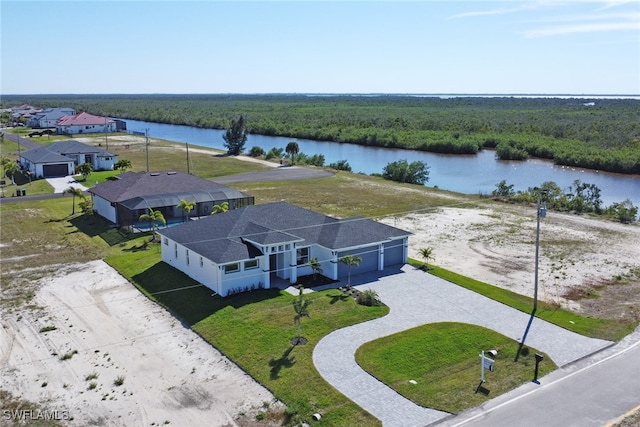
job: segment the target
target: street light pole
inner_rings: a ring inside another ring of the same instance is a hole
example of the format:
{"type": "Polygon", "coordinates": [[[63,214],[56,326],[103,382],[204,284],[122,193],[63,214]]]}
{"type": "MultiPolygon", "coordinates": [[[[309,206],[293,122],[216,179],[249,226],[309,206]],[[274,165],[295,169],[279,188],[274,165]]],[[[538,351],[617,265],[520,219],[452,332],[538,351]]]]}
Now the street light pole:
{"type": "Polygon", "coordinates": [[[536,239],[535,262],[535,270],[534,301],[534,305],[533,310],[535,313],[537,309],[538,295],[538,278],[539,256],[540,227],[540,219],[546,217],[546,206],[541,207],[541,192],[538,188],[537,211],[537,220],[536,239]]]}

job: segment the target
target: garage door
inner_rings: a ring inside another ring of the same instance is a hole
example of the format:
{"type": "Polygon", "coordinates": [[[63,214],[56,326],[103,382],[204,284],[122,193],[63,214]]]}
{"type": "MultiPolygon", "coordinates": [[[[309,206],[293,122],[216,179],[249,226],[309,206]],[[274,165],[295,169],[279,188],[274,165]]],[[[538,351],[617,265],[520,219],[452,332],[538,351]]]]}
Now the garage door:
{"type": "MultiPolygon", "coordinates": [[[[351,269],[351,275],[378,270],[378,245],[374,246],[346,252],[342,252],[338,254],[338,259],[346,255],[360,256],[362,259],[358,267],[352,266],[351,269]]],[[[343,263],[339,263],[338,274],[338,278],[345,278],[348,274],[348,267],[343,263]]]]}
{"type": "Polygon", "coordinates": [[[66,164],[61,164],[43,165],[43,171],[44,177],[51,177],[68,176],[68,164],[64,163],[66,164]]]}
{"type": "Polygon", "coordinates": [[[404,240],[400,239],[401,240],[394,240],[390,242],[384,242],[384,267],[396,265],[404,263],[404,240]]]}

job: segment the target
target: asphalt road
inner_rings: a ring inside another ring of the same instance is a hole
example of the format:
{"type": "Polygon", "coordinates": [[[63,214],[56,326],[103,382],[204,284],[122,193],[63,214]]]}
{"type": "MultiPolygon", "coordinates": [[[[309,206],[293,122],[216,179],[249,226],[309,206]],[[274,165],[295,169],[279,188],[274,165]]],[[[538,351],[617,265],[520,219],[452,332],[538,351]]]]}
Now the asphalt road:
{"type": "Polygon", "coordinates": [[[640,327],[635,332],[614,346],[556,371],[540,379],[540,385],[531,383],[478,407],[446,420],[437,425],[453,427],[504,426],[533,427],[574,427],[607,426],[631,411],[640,409],[640,327]]]}

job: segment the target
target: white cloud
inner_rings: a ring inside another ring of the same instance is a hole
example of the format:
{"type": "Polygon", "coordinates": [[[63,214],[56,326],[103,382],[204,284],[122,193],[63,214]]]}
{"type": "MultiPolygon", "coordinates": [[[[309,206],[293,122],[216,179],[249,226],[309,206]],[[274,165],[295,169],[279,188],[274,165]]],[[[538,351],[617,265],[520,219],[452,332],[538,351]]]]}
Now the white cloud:
{"type": "Polygon", "coordinates": [[[525,37],[530,38],[581,33],[601,32],[610,31],[617,31],[640,30],[640,23],[636,22],[610,22],[608,23],[598,23],[584,24],[568,25],[537,29],[524,32],[525,37]]]}

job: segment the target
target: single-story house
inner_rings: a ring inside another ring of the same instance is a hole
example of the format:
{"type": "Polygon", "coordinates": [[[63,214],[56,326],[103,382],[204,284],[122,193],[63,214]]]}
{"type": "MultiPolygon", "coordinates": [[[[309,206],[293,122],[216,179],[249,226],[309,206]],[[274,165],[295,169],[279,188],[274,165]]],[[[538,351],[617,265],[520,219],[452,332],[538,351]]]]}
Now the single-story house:
{"type": "Polygon", "coordinates": [[[71,135],[75,134],[86,133],[116,132],[116,125],[115,121],[106,117],[96,116],[83,112],[79,114],[63,116],[56,123],[57,134],[67,134],[71,135]]]}
{"type": "Polygon", "coordinates": [[[338,260],[346,255],[360,256],[362,260],[358,266],[351,266],[351,274],[380,271],[390,266],[407,263],[409,232],[362,217],[338,219],[284,202],[277,202],[260,205],[254,205],[218,214],[170,228],[160,229],[162,260],[223,296],[249,289],[270,288],[275,277],[295,283],[300,276],[314,274],[308,262],[315,258],[319,261],[323,275],[335,280],[347,277],[349,268],[338,260]]]}
{"type": "Polygon", "coordinates": [[[149,223],[140,221],[139,217],[150,209],[161,211],[167,223],[172,224],[183,222],[191,217],[195,218],[210,215],[214,206],[227,202],[230,210],[254,204],[254,198],[242,192],[215,182],[184,173],[173,171],[163,171],[161,172],[126,172],[117,176],[113,180],[98,184],[88,191],[92,195],[94,209],[99,215],[120,226],[146,228],[149,223]],[[176,206],[183,200],[196,203],[194,209],[188,213],[176,206]]]}
{"type": "Polygon", "coordinates": [[[27,124],[33,128],[46,128],[55,127],[59,119],[65,116],[75,115],[76,111],[71,108],[47,108],[40,113],[33,115],[29,120],[27,124]]]}
{"type": "Polygon", "coordinates": [[[85,163],[90,163],[95,171],[106,170],[112,170],[117,160],[117,155],[98,147],[94,147],[74,140],[64,140],[23,152],[20,155],[19,162],[23,170],[29,170],[34,177],[49,177],[73,175],[75,172],[75,166],[85,163]]]}

